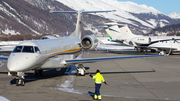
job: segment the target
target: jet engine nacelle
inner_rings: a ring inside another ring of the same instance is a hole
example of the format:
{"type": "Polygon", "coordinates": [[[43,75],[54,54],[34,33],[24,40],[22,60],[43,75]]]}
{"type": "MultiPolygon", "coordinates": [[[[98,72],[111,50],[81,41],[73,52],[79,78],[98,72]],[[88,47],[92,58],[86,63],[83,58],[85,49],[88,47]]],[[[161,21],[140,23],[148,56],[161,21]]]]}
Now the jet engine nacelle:
{"type": "Polygon", "coordinates": [[[148,38],[139,37],[141,38],[134,38],[130,41],[132,41],[138,44],[150,44],[151,42],[151,38],[146,37],[148,38]]]}
{"type": "Polygon", "coordinates": [[[82,45],[83,49],[88,50],[93,50],[97,47],[98,43],[98,40],[95,36],[91,35],[87,35],[83,37],[81,41],[81,47],[82,45]]]}

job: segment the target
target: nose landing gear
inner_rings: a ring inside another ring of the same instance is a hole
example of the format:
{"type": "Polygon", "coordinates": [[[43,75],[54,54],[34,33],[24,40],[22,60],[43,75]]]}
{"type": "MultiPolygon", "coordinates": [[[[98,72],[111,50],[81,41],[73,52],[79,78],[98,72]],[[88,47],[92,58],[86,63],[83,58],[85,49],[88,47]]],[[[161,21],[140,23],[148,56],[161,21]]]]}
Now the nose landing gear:
{"type": "Polygon", "coordinates": [[[17,72],[16,85],[17,86],[21,86],[19,85],[24,86],[25,85],[24,78],[24,72],[17,72]]]}
{"type": "Polygon", "coordinates": [[[85,69],[83,65],[84,64],[79,64],[77,68],[77,72],[76,75],[78,76],[82,75],[80,76],[85,76],[85,69]]]}
{"type": "Polygon", "coordinates": [[[24,80],[23,81],[24,77],[21,78],[20,76],[16,81],[16,86],[21,86],[19,85],[24,86],[25,85],[24,80]]]}

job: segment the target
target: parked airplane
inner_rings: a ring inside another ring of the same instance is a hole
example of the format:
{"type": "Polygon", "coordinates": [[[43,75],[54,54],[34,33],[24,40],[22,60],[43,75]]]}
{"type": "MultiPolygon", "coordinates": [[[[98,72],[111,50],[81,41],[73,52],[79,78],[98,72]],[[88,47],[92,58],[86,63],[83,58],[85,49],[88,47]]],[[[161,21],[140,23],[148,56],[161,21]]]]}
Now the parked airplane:
{"type": "Polygon", "coordinates": [[[79,64],[77,68],[77,75],[85,75],[85,70],[83,66],[83,63],[90,63],[104,60],[119,59],[133,58],[144,57],[163,56],[165,55],[151,55],[133,56],[113,57],[90,58],[84,59],[76,59],[76,57],[82,53],[82,49],[87,50],[91,50],[95,49],[98,44],[98,39],[94,36],[90,35],[84,36],[81,40],[81,26],[82,14],[85,13],[94,13],[109,12],[113,12],[111,11],[54,11],[54,13],[78,13],[78,16],[75,30],[69,37],[59,38],[54,38],[50,39],[44,38],[47,40],[40,40],[24,41],[20,43],[16,46],[12,52],[9,57],[1,56],[0,58],[3,59],[8,59],[7,63],[7,67],[9,71],[8,74],[13,76],[17,76],[18,78],[16,81],[16,85],[19,86],[19,85],[24,86],[25,84],[23,78],[24,80],[24,72],[31,70],[35,70],[35,75],[41,75],[43,74],[43,70],[48,69],[58,69],[72,65],[79,64]]]}
{"type": "Polygon", "coordinates": [[[132,33],[130,29],[129,29],[127,25],[123,24],[111,23],[106,23],[101,27],[103,27],[110,38],[112,42],[113,41],[123,43],[127,45],[129,45],[134,46],[137,51],[138,51],[139,47],[141,52],[147,52],[147,49],[151,49],[151,52],[155,52],[156,50],[160,50],[160,54],[164,54],[171,53],[173,49],[174,50],[180,50],[180,37],[174,36],[150,36],[136,35],[132,33]]]}

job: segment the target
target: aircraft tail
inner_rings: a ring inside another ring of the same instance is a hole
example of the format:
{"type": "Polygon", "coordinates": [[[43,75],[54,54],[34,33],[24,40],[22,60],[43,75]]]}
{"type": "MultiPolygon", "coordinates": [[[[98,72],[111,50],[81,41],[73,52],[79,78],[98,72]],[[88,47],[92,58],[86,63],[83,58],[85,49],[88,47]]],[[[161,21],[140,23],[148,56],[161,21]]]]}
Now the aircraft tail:
{"type": "Polygon", "coordinates": [[[106,32],[112,41],[124,41],[125,40],[133,37],[136,36],[136,35],[132,33],[130,29],[129,29],[127,25],[123,24],[111,23],[105,23],[104,25],[105,27],[104,28],[106,32]]]}
{"type": "Polygon", "coordinates": [[[81,26],[82,17],[83,13],[97,13],[110,12],[114,12],[115,10],[101,11],[85,11],[79,10],[81,11],[54,11],[51,13],[78,13],[77,21],[76,25],[76,29],[75,30],[70,36],[71,37],[75,37],[81,39],[81,28],[82,24],[81,26]]]}
{"type": "Polygon", "coordinates": [[[76,25],[76,28],[74,32],[69,36],[71,37],[75,37],[81,39],[81,26],[82,16],[82,12],[80,11],[77,12],[78,14],[76,25]]]}

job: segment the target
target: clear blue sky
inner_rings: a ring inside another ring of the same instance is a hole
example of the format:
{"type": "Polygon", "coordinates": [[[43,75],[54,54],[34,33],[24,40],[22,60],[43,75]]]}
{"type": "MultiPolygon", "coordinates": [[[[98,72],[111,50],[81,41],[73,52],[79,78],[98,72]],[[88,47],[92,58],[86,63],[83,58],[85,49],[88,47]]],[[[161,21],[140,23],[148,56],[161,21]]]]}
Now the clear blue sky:
{"type": "Polygon", "coordinates": [[[168,15],[173,12],[175,12],[180,13],[180,0],[117,0],[120,1],[129,1],[139,4],[144,4],[148,6],[152,6],[153,7],[159,11],[167,15],[168,15]]]}

